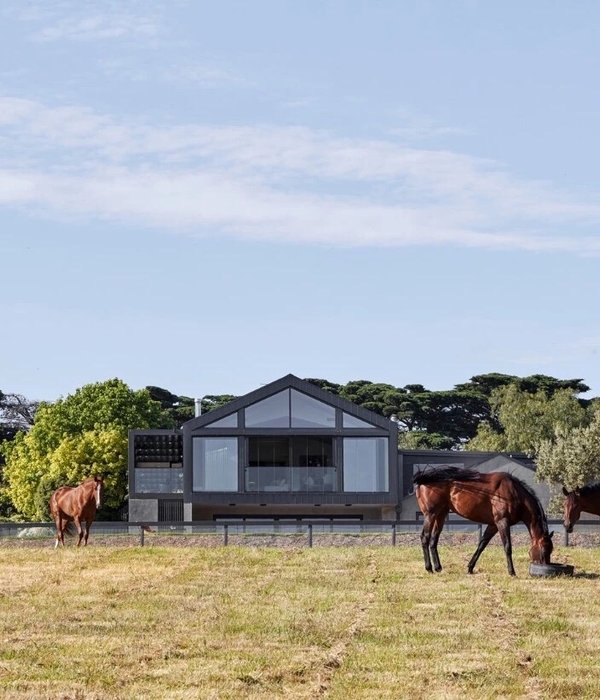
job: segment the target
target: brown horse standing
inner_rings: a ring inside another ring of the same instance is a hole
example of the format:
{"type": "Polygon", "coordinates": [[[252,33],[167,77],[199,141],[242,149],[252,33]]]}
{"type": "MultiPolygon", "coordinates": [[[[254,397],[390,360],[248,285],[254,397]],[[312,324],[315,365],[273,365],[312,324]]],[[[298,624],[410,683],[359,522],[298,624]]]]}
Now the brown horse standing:
{"type": "Polygon", "coordinates": [[[54,491],[50,499],[50,510],[56,524],[56,536],[55,549],[60,543],[64,546],[64,533],[69,523],[74,521],[79,537],[77,544],[78,547],[84,539],[84,546],[87,545],[90,528],[95,518],[97,510],[100,506],[103,487],[103,477],[95,476],[86,480],[76,487],[63,486],[54,491]],[[81,524],[83,520],[85,524],[85,533],[81,524]]]}
{"type": "Polygon", "coordinates": [[[600,484],[597,483],[579,488],[569,493],[563,486],[562,492],[566,497],[564,508],[564,526],[567,532],[571,533],[575,524],[579,519],[583,511],[591,514],[600,515],[600,484]]]}
{"type": "Polygon", "coordinates": [[[438,541],[446,518],[450,511],[470,520],[487,525],[479,541],[477,548],[468,565],[468,572],[472,573],[479,557],[491,539],[499,531],[506,555],[509,575],[515,575],[512,554],[510,526],[523,521],[529,532],[532,544],[529,552],[531,563],[549,564],[553,546],[544,511],[537,497],[528,485],[506,472],[481,473],[473,470],[455,467],[443,467],[436,469],[428,469],[415,475],[413,480],[416,485],[415,492],[418,504],[424,516],[424,525],[421,536],[426,571],[432,571],[432,560],[435,571],[442,570],[437,548],[438,541]]]}

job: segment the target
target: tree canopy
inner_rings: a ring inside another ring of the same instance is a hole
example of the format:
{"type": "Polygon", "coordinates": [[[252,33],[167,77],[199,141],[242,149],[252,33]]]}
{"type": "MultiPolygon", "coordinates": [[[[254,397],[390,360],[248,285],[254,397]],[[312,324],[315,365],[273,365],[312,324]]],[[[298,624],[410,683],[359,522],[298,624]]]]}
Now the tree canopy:
{"type": "MultiPolygon", "coordinates": [[[[399,429],[399,446],[405,449],[472,449],[494,451],[538,452],[538,477],[548,481],[559,481],[570,488],[600,477],[600,423],[598,401],[580,398],[589,389],[582,379],[559,379],[540,374],[523,377],[496,373],[475,376],[449,390],[434,391],[415,383],[401,387],[362,379],[340,384],[317,378],[306,379],[312,384],[397,422],[399,429]]],[[[7,515],[16,509],[23,517],[42,518],[47,516],[47,503],[51,490],[62,484],[75,484],[93,473],[101,474],[106,478],[108,506],[116,510],[125,500],[127,484],[127,433],[129,429],[178,428],[194,416],[194,400],[153,385],[134,392],[119,378],[87,385],[52,404],[31,402],[21,395],[0,392],[0,515],[7,515]],[[2,473],[2,456],[7,463],[2,473]]],[[[230,403],[237,396],[229,394],[203,396],[201,404],[203,414],[230,403]]]]}
{"type": "Polygon", "coordinates": [[[592,417],[589,425],[582,425],[569,430],[558,429],[552,439],[547,439],[541,442],[536,458],[538,478],[551,484],[562,484],[570,491],[590,483],[600,481],[600,402],[595,402],[591,410],[592,417]]]}
{"type": "Polygon", "coordinates": [[[186,396],[179,396],[165,389],[155,386],[147,386],[146,389],[152,399],[160,404],[162,409],[165,414],[167,422],[170,423],[169,427],[176,429],[180,428],[183,423],[194,417],[195,413],[195,403],[193,398],[186,396]]]}
{"type": "Polygon", "coordinates": [[[6,458],[4,474],[6,492],[17,511],[26,518],[45,519],[48,513],[47,501],[51,491],[59,485],[76,485],[86,477],[96,474],[104,476],[106,483],[106,503],[108,508],[117,509],[126,498],[127,480],[127,435],[129,429],[168,427],[168,420],[159,403],[153,400],[147,390],[133,391],[119,378],[100,383],[89,384],[52,404],[42,403],[39,407],[33,427],[27,433],[19,432],[13,440],[4,443],[2,448],[6,458]]]}
{"type": "Polygon", "coordinates": [[[12,439],[18,431],[28,429],[33,425],[36,412],[40,402],[29,400],[21,394],[11,393],[5,393],[0,390],[0,443],[6,439],[12,439]]]}
{"type": "Polygon", "coordinates": [[[492,413],[492,420],[481,422],[476,434],[465,447],[470,450],[511,451],[535,454],[543,441],[551,440],[557,431],[563,433],[583,425],[589,420],[588,412],[580,399],[575,395],[576,389],[555,387],[551,389],[540,388],[533,392],[520,388],[522,384],[514,383],[498,387],[492,390],[489,401],[492,413]]]}

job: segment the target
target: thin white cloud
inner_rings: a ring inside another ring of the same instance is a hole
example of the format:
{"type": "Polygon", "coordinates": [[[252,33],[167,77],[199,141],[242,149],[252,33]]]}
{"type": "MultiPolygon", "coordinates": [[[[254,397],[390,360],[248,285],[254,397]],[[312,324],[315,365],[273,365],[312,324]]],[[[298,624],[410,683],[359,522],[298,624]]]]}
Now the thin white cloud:
{"type": "Polygon", "coordinates": [[[163,10],[162,3],[153,3],[151,12],[147,3],[130,0],[117,1],[113,0],[94,0],[93,4],[75,0],[30,0],[26,3],[8,0],[1,10],[3,14],[32,26],[30,39],[37,42],[62,42],[66,41],[85,42],[123,39],[136,40],[145,40],[156,37],[160,31],[163,10]]]}
{"type": "Polygon", "coordinates": [[[228,85],[239,85],[247,83],[232,71],[207,61],[203,63],[195,61],[187,62],[183,59],[179,62],[167,62],[162,55],[159,65],[133,66],[128,62],[121,59],[109,58],[100,61],[100,66],[105,75],[112,79],[141,83],[145,82],[178,84],[208,88],[220,87],[228,85]]]}
{"type": "Polygon", "coordinates": [[[568,251],[590,254],[600,253],[600,205],[559,191],[548,183],[519,181],[496,163],[447,150],[418,149],[387,140],[348,139],[302,127],[245,126],[238,127],[192,124],[159,126],[121,121],[75,106],[53,108],[31,100],[0,98],[0,137],[6,157],[0,175],[0,202],[42,212],[50,216],[104,219],[203,235],[227,235],[249,239],[346,246],[454,245],[495,249],[542,251],[568,251]]]}
{"type": "Polygon", "coordinates": [[[158,34],[158,25],[156,19],[148,16],[121,13],[119,14],[97,14],[80,18],[65,18],[34,33],[33,38],[41,42],[64,41],[90,41],[127,38],[153,37],[158,34]]]}

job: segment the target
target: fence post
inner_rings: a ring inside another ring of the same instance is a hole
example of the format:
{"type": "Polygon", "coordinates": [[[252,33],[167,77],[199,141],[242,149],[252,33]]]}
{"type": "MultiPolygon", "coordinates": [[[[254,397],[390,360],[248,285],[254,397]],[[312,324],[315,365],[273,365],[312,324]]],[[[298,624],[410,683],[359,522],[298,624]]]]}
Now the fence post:
{"type": "Polygon", "coordinates": [[[313,544],[313,527],[312,523],[308,523],[308,544],[309,548],[312,548],[313,544]]]}
{"type": "Polygon", "coordinates": [[[143,547],[144,545],[144,538],[145,530],[143,525],[141,525],[140,528],[140,546],[143,547]]]}
{"type": "Polygon", "coordinates": [[[483,530],[483,526],[480,522],[478,525],[478,538],[481,539],[483,530]]]}
{"type": "Polygon", "coordinates": [[[565,528],[563,524],[563,543],[565,547],[569,547],[569,533],[566,527],[565,528]]]}
{"type": "Polygon", "coordinates": [[[392,526],[392,546],[396,546],[396,523],[393,523],[392,526]]]}
{"type": "Polygon", "coordinates": [[[227,546],[228,544],[228,525],[226,524],[224,525],[223,540],[224,546],[227,546]]]}

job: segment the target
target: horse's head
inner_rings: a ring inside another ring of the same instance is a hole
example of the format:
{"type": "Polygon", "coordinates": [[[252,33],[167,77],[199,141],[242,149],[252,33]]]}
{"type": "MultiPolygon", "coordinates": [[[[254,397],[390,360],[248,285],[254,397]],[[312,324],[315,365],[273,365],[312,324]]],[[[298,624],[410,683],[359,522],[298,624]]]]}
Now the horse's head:
{"type": "Polygon", "coordinates": [[[96,504],[98,510],[101,506],[102,498],[104,486],[103,479],[101,476],[93,476],[94,486],[94,493],[96,504]]]}
{"type": "Polygon", "coordinates": [[[532,544],[529,551],[530,561],[533,563],[546,565],[551,563],[551,557],[553,550],[553,543],[552,539],[554,532],[546,532],[542,535],[540,537],[532,538],[532,544]]]}
{"type": "Polygon", "coordinates": [[[569,492],[563,487],[562,491],[566,498],[564,505],[563,523],[566,530],[570,534],[573,530],[574,524],[579,520],[581,513],[581,502],[579,490],[577,489],[571,492],[569,492]]]}

